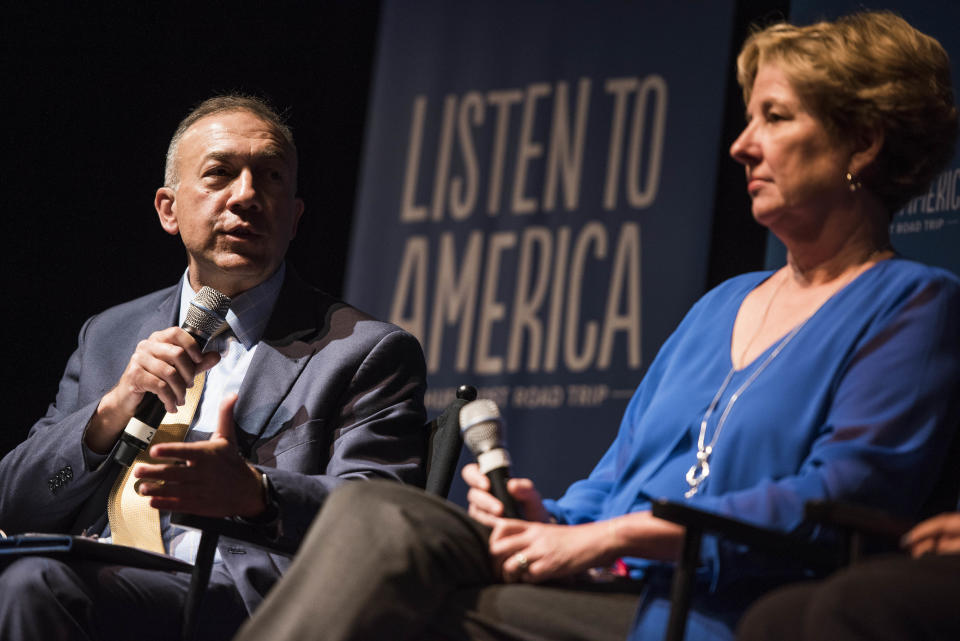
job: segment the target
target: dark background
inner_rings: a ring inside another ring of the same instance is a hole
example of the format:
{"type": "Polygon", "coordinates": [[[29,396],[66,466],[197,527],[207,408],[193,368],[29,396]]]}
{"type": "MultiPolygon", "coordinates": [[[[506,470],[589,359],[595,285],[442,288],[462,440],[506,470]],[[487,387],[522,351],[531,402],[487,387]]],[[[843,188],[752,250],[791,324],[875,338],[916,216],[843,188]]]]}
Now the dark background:
{"type": "MultiPolygon", "coordinates": [[[[306,279],[336,295],[341,295],[375,49],[379,3],[369,0],[302,4],[206,3],[33,3],[5,8],[0,41],[4,141],[0,177],[3,236],[2,290],[4,303],[2,381],[6,396],[0,432],[0,456],[20,442],[54,397],[58,380],[84,320],[101,309],[175,283],[186,266],[181,244],[160,229],[152,204],[155,190],[162,182],[164,154],[175,126],[192,106],[215,92],[239,90],[265,96],[288,113],[300,153],[299,191],[308,205],[289,259],[306,279]]],[[[726,153],[743,124],[743,106],[731,67],[722,146],[717,150],[718,184],[708,279],[710,286],[736,273],[762,267],[765,233],[750,218],[742,171],[726,153]]],[[[750,22],[787,16],[787,1],[745,0],[739,1],[733,45],[738,50],[750,22]]]]}

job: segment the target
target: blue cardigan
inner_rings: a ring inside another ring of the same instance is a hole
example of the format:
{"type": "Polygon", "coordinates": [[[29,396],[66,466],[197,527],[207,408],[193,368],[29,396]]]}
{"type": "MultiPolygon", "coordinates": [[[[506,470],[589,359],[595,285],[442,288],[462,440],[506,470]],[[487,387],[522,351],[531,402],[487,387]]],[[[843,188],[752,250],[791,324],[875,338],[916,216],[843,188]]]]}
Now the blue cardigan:
{"type": "MultiPolygon", "coordinates": [[[[801,524],[805,501],[824,498],[854,500],[914,517],[939,475],[950,438],[960,418],[960,281],[949,272],[897,258],[879,262],[829,299],[754,380],[732,408],[710,458],[711,474],[692,499],[684,499],[686,470],[696,461],[697,440],[703,415],[731,369],[730,342],[734,321],[744,297],[772,273],[749,273],[724,282],[697,302],[661,349],[628,406],[616,439],[588,478],[574,483],[560,500],[547,502],[547,508],[560,522],[577,524],[648,509],[652,496],[688,501],[694,506],[769,527],[790,530],[801,524]]],[[[740,579],[771,572],[751,564],[748,550],[706,542],[702,574],[710,594],[695,601],[687,639],[729,638],[744,604],[726,599],[723,588],[740,579]]],[[[658,639],[664,634],[668,601],[653,580],[642,602],[633,639],[658,639]]],[[[766,359],[776,344],[733,375],[708,423],[707,444],[731,395],[766,359]]],[[[663,566],[641,559],[626,559],[633,576],[661,577],[663,566]]]]}

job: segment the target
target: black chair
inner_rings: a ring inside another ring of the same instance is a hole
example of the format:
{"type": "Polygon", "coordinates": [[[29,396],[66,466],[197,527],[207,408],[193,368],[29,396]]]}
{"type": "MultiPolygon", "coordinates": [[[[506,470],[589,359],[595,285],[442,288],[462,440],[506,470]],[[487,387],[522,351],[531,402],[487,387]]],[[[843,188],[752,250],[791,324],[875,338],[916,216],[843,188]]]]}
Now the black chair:
{"type": "MultiPolygon", "coordinates": [[[[685,529],[680,556],[675,568],[671,588],[671,607],[665,641],[683,641],[702,541],[705,535],[713,535],[734,543],[747,545],[753,550],[769,554],[772,559],[791,559],[814,575],[821,576],[861,560],[869,553],[899,550],[899,539],[914,523],[881,510],[840,501],[811,501],[806,503],[803,529],[789,533],[761,527],[694,508],[683,502],[661,500],[652,502],[653,516],[682,525],[685,529]],[[806,534],[811,526],[828,528],[833,534],[830,543],[812,542],[806,534]]],[[[944,512],[956,510],[960,493],[960,466],[952,464],[960,454],[960,426],[954,429],[938,478],[930,495],[918,511],[921,519],[944,512]]]]}
{"type": "MultiPolygon", "coordinates": [[[[182,638],[189,641],[195,637],[199,606],[208,584],[218,540],[221,536],[242,541],[265,549],[271,552],[293,556],[296,552],[298,545],[280,544],[267,537],[255,527],[229,519],[204,517],[188,514],[171,514],[171,523],[183,527],[200,530],[202,534],[193,569],[184,612],[182,638]]],[[[473,386],[462,385],[457,390],[455,399],[435,418],[423,428],[429,431],[427,452],[425,466],[426,474],[425,491],[446,498],[454,477],[462,446],[462,439],[459,426],[459,412],[464,405],[477,398],[477,391],[473,386]]]]}
{"type": "MultiPolygon", "coordinates": [[[[685,503],[665,500],[653,501],[652,512],[654,516],[682,525],[685,529],[680,556],[675,568],[671,588],[671,607],[665,641],[683,641],[702,541],[705,535],[714,535],[727,541],[748,546],[753,550],[769,554],[772,560],[791,559],[814,575],[821,576],[861,560],[869,553],[899,550],[899,539],[913,526],[913,522],[877,509],[840,501],[809,501],[804,506],[804,524],[794,532],[786,533],[696,509],[685,503]],[[833,534],[828,543],[811,541],[807,535],[812,526],[827,528],[833,534]]],[[[918,511],[920,519],[956,509],[960,495],[960,466],[952,464],[960,454],[960,425],[953,430],[934,488],[918,511]]]]}
{"type": "Polygon", "coordinates": [[[696,572],[700,559],[701,542],[705,535],[715,535],[729,541],[749,546],[754,550],[769,553],[772,557],[789,558],[818,575],[823,575],[862,559],[868,546],[878,549],[895,549],[902,535],[912,526],[912,522],[891,515],[880,510],[838,501],[810,501],[805,506],[805,523],[830,528],[836,535],[832,543],[818,543],[797,532],[785,533],[781,531],[756,526],[734,519],[703,511],[678,502],[661,500],[653,502],[652,511],[654,516],[685,526],[685,530],[680,557],[674,571],[671,589],[671,607],[665,641],[683,641],[696,572]]]}

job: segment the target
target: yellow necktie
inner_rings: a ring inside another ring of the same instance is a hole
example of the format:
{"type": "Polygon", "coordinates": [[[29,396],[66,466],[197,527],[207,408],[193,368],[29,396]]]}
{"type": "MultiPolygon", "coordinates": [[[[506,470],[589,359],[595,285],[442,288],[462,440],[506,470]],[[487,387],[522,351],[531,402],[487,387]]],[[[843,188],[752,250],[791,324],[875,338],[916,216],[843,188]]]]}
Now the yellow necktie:
{"type": "MultiPolygon", "coordinates": [[[[149,456],[146,449],[138,455],[131,466],[119,475],[109,496],[107,509],[113,543],[135,547],[161,554],[165,552],[160,530],[159,511],[149,506],[149,498],[137,493],[135,487],[137,479],[132,477],[132,469],[138,463],[156,463],[160,461],[149,456]]],[[[185,401],[175,414],[167,413],[159,426],[152,443],[156,444],[183,440],[197,410],[202,393],[206,372],[200,372],[195,377],[193,386],[187,390],[185,401]]]]}

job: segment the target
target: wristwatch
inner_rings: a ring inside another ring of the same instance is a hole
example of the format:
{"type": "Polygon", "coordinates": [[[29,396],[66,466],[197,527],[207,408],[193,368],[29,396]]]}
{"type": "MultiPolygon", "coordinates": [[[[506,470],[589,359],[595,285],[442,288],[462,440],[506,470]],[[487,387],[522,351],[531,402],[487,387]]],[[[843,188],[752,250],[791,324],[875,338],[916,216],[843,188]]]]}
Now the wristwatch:
{"type": "Polygon", "coordinates": [[[261,485],[266,506],[265,510],[259,515],[248,517],[237,516],[233,517],[235,521],[255,527],[261,531],[264,535],[273,540],[279,539],[282,534],[281,528],[280,509],[275,490],[266,473],[258,470],[260,474],[261,485]]]}

